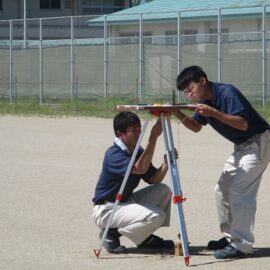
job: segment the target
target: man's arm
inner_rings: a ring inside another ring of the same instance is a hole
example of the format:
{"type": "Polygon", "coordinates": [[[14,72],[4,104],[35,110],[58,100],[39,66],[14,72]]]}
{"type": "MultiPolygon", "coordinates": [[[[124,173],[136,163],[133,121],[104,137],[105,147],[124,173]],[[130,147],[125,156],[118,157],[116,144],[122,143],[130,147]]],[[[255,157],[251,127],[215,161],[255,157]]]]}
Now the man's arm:
{"type": "Polygon", "coordinates": [[[243,117],[235,115],[229,115],[222,112],[210,106],[203,104],[198,104],[196,107],[195,111],[202,115],[202,116],[215,118],[216,119],[225,124],[236,129],[238,129],[242,131],[246,131],[248,128],[248,123],[243,117]]]}
{"type": "Polygon", "coordinates": [[[145,174],[147,171],[149,167],[152,160],[156,144],[158,138],[162,132],[162,129],[160,120],[156,122],[151,131],[151,133],[149,137],[148,143],[144,151],[138,160],[134,165],[132,169],[132,173],[135,174],[145,174]]]}
{"type": "Polygon", "coordinates": [[[181,111],[175,111],[174,114],[182,123],[186,127],[194,132],[199,132],[201,129],[202,128],[202,124],[201,124],[195,120],[193,118],[186,115],[181,111]]]}
{"type": "MultiPolygon", "coordinates": [[[[235,115],[232,115],[226,114],[210,106],[203,104],[197,104],[196,106],[192,107],[192,110],[196,111],[196,112],[205,117],[212,117],[229,126],[240,130],[245,131],[248,129],[248,123],[243,117],[235,115]]],[[[183,113],[181,111],[177,111],[173,113],[186,127],[195,132],[199,132],[201,130],[202,126],[202,125],[192,118],[187,116],[183,113]]]]}

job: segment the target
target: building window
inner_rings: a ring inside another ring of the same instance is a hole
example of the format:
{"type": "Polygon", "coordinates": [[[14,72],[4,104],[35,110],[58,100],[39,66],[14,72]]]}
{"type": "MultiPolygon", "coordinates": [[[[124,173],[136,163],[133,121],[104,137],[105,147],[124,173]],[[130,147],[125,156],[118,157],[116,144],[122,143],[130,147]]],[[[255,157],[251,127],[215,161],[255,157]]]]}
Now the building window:
{"type": "Polygon", "coordinates": [[[71,9],[71,0],[65,0],[65,9],[71,9]]]}
{"type": "MultiPolygon", "coordinates": [[[[218,29],[216,28],[212,28],[210,29],[209,30],[209,31],[211,35],[209,38],[209,42],[212,42],[217,43],[217,39],[218,29]]],[[[229,29],[227,28],[222,28],[221,31],[222,38],[222,42],[227,42],[229,41],[229,37],[228,32],[229,34],[229,29]]]]}
{"type": "Polygon", "coordinates": [[[116,12],[125,8],[124,0],[82,0],[82,14],[84,15],[88,15],[93,14],[91,15],[106,14],[116,12]]]}
{"type": "Polygon", "coordinates": [[[40,0],[40,9],[60,9],[61,5],[60,4],[61,0],[40,0]]]}
{"type": "Polygon", "coordinates": [[[139,36],[139,32],[122,32],[124,33],[120,33],[119,36],[120,37],[138,37],[139,36]]]}
{"type": "MultiPolygon", "coordinates": [[[[188,29],[186,30],[181,30],[181,43],[184,45],[192,44],[196,44],[197,35],[198,31],[195,29],[188,29]]],[[[173,30],[174,31],[167,31],[165,32],[166,38],[166,44],[169,45],[176,45],[177,43],[177,31],[173,30]]]]}
{"type": "MultiPolygon", "coordinates": [[[[119,33],[120,41],[121,45],[122,44],[139,43],[139,32],[122,32],[124,33],[119,33]]],[[[152,44],[152,32],[148,31],[150,32],[143,32],[143,40],[144,44],[152,44]]]]}
{"type": "MultiPolygon", "coordinates": [[[[123,37],[139,37],[139,34],[141,33],[137,32],[123,32],[118,34],[120,35],[118,36],[123,37]]],[[[145,37],[150,37],[152,36],[152,32],[148,31],[147,32],[143,32],[142,36],[145,37]]]]}
{"type": "Polygon", "coordinates": [[[189,30],[185,30],[181,31],[182,37],[182,43],[185,45],[189,45],[198,43],[197,42],[197,37],[198,31],[194,29],[187,29],[189,30]]]}
{"type": "Polygon", "coordinates": [[[166,40],[166,45],[173,45],[177,44],[177,31],[173,30],[167,30],[169,31],[165,31],[165,37],[166,35],[165,42],[166,40]]]}
{"type": "Polygon", "coordinates": [[[153,1],[151,0],[131,0],[130,3],[131,1],[131,6],[134,6],[143,4],[149,2],[153,1]]]}

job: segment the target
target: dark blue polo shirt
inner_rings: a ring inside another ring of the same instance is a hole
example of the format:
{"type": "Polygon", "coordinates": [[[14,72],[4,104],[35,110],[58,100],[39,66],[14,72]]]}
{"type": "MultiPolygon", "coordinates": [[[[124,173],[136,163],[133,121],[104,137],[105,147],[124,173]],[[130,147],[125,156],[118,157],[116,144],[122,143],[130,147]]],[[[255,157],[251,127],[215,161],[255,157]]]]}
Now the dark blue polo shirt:
{"type": "Polygon", "coordinates": [[[209,105],[226,114],[232,115],[239,116],[243,117],[248,123],[248,129],[244,131],[231,127],[221,122],[214,118],[210,117],[205,117],[196,112],[193,117],[193,118],[200,123],[204,125],[208,123],[219,133],[226,138],[232,142],[236,144],[240,144],[244,142],[251,137],[257,134],[264,132],[269,126],[267,122],[263,119],[251,105],[247,99],[243,96],[239,90],[232,85],[216,83],[212,83],[213,94],[214,96],[213,101],[205,100],[200,103],[209,105]]]}
{"type": "MultiPolygon", "coordinates": [[[[130,161],[131,159],[131,155],[125,151],[122,150],[116,143],[112,146],[106,151],[104,159],[101,173],[95,189],[95,195],[92,202],[109,201],[114,202],[116,195],[119,191],[122,183],[130,161]]],[[[138,185],[142,178],[147,183],[157,170],[152,164],[151,164],[146,174],[142,175],[134,174],[130,174],[125,187],[122,197],[121,202],[125,202],[132,195],[134,190],[138,185]]],[[[139,158],[144,150],[141,146],[135,159],[135,163],[139,158]]]]}

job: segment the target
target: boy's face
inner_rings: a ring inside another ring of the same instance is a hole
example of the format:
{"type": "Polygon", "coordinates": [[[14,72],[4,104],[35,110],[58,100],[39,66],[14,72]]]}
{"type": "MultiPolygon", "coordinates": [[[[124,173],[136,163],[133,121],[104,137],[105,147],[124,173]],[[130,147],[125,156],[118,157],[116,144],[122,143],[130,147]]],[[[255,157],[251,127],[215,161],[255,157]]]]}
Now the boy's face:
{"type": "Polygon", "coordinates": [[[130,149],[132,149],[135,147],[140,135],[141,131],[141,125],[133,125],[135,126],[131,126],[126,129],[125,133],[119,132],[118,136],[121,141],[130,149]]]}
{"type": "Polygon", "coordinates": [[[207,82],[205,78],[203,77],[201,77],[199,82],[191,82],[184,91],[188,98],[194,101],[199,102],[205,99],[206,90],[207,82]]]}

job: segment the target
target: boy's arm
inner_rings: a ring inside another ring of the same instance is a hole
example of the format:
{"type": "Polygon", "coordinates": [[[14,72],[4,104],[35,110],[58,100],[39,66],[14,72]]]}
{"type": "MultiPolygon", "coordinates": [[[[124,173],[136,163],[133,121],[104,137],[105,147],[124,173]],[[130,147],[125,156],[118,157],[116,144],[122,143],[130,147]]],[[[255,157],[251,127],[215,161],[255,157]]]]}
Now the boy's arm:
{"type": "Polygon", "coordinates": [[[149,137],[148,143],[139,159],[138,160],[134,165],[132,169],[132,173],[135,174],[145,174],[147,171],[149,167],[152,160],[156,144],[158,138],[162,132],[162,129],[160,120],[158,120],[151,130],[151,133],[149,137]]]}
{"type": "Polygon", "coordinates": [[[152,177],[149,179],[148,183],[151,184],[156,184],[161,183],[165,176],[168,170],[168,165],[166,160],[164,158],[164,160],[162,164],[152,177]]]}
{"type": "MultiPolygon", "coordinates": [[[[168,170],[168,166],[167,159],[166,155],[164,155],[164,160],[162,164],[158,170],[155,173],[149,180],[148,183],[151,184],[156,184],[161,183],[165,176],[168,170]]],[[[175,153],[175,158],[178,159],[178,152],[175,147],[174,151],[175,153]]]]}

